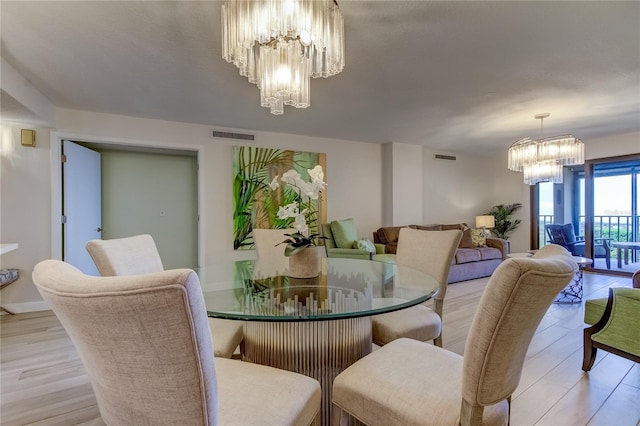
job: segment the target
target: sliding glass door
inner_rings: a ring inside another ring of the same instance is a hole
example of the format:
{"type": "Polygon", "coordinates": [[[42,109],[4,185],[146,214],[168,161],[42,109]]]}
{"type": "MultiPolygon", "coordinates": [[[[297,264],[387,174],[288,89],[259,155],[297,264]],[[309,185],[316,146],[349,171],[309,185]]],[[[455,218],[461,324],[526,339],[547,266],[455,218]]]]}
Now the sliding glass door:
{"type": "Polygon", "coordinates": [[[640,170],[640,156],[628,156],[628,157],[587,161],[585,165],[585,176],[586,188],[591,192],[586,194],[587,215],[585,219],[586,226],[586,236],[592,249],[591,254],[594,259],[594,269],[633,273],[640,268],[640,244],[639,231],[640,226],[638,208],[640,202],[638,198],[638,189],[640,170]]]}
{"type": "Polygon", "coordinates": [[[543,183],[532,188],[532,247],[537,248],[549,243],[549,238],[545,233],[545,226],[551,224],[570,225],[579,244],[574,245],[575,254],[593,259],[592,269],[605,272],[628,274],[640,269],[640,154],[627,156],[585,161],[584,166],[565,168],[563,184],[543,183]]]}

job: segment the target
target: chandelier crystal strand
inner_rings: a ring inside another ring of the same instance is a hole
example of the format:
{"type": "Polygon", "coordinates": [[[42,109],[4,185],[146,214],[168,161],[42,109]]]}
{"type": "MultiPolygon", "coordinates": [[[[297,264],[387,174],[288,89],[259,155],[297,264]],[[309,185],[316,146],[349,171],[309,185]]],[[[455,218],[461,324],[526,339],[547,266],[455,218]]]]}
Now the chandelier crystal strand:
{"type": "Polygon", "coordinates": [[[552,160],[551,161],[541,162],[531,165],[523,167],[524,179],[524,183],[530,185],[534,185],[541,182],[563,183],[563,166],[552,160]]]}
{"type": "Polygon", "coordinates": [[[538,141],[538,161],[556,160],[563,165],[567,165],[584,164],[584,144],[578,139],[570,135],[564,135],[547,138],[538,141]]]}
{"type": "Polygon", "coordinates": [[[335,0],[231,0],[222,5],[222,57],[239,68],[239,73],[260,89],[261,106],[270,108],[273,114],[283,114],[285,104],[304,109],[310,105],[309,78],[328,77],[344,70],[344,20],[335,0]]]}
{"type": "Polygon", "coordinates": [[[509,148],[508,155],[508,169],[513,171],[522,172],[524,167],[533,164],[537,161],[537,149],[535,143],[528,137],[517,141],[509,148]]]}
{"type": "Polygon", "coordinates": [[[541,136],[539,140],[532,140],[528,138],[520,139],[512,144],[508,152],[508,169],[524,173],[524,183],[532,185],[542,182],[562,183],[563,179],[562,166],[584,164],[584,143],[572,135],[566,135],[543,138],[543,120],[548,117],[549,113],[542,113],[533,117],[541,120],[541,136]]]}

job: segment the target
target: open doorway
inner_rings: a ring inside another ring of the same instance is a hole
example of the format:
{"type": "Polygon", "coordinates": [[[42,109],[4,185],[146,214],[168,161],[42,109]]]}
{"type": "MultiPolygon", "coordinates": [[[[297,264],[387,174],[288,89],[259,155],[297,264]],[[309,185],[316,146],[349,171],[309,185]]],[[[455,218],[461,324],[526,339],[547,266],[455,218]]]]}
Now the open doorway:
{"type": "MultiPolygon", "coordinates": [[[[149,234],[153,236],[166,269],[181,268],[197,268],[199,256],[198,229],[198,152],[193,150],[168,149],[94,142],[88,142],[75,140],[76,144],[100,154],[100,182],[101,220],[99,226],[102,239],[118,238],[140,234],[149,234]]],[[[64,193],[65,188],[61,187],[60,202],[64,212],[64,200],[70,195],[64,193]]],[[[68,251],[68,242],[63,239],[63,245],[68,251]]],[[[86,240],[76,244],[81,244],[83,251],[86,240]]],[[[61,226],[70,226],[69,222],[61,226]]],[[[61,257],[65,259],[64,250],[61,257]]]]}

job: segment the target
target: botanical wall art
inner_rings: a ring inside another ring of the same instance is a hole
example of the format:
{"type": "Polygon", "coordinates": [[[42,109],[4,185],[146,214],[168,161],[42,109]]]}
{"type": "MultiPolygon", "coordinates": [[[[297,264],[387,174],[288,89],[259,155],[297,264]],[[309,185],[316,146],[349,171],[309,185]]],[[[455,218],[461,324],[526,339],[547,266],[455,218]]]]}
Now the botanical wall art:
{"type": "MultiPolygon", "coordinates": [[[[311,180],[308,171],[319,165],[326,172],[326,154],[244,146],[234,146],[233,151],[233,243],[236,250],[253,249],[252,229],[257,228],[274,229],[294,227],[295,218],[278,219],[278,209],[299,199],[299,194],[289,185],[280,185],[273,189],[270,185],[275,179],[292,170],[300,174],[301,178],[307,181],[311,180]]],[[[326,223],[326,188],[317,199],[310,199],[304,207],[306,210],[305,214],[310,233],[318,233],[320,223],[326,223]]]]}

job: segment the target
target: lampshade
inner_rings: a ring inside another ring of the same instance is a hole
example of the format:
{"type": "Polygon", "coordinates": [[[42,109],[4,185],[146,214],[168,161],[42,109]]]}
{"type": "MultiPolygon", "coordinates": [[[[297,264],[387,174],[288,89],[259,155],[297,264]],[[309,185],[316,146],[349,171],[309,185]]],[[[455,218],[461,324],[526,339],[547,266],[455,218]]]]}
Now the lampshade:
{"type": "Polygon", "coordinates": [[[584,164],[584,143],[572,135],[566,135],[542,138],[543,119],[549,117],[550,113],[542,113],[533,117],[541,120],[541,139],[533,140],[527,137],[514,142],[508,150],[508,169],[519,172],[524,172],[524,183],[531,185],[543,182],[563,183],[562,166],[584,164]]]}
{"type": "Polygon", "coordinates": [[[491,229],[495,227],[495,217],[492,215],[480,215],[475,217],[476,227],[477,228],[484,228],[491,229]]]}
{"type": "Polygon", "coordinates": [[[335,0],[229,0],[222,7],[222,57],[237,66],[241,75],[245,76],[260,89],[260,105],[270,108],[272,114],[279,115],[284,114],[284,104],[306,109],[310,104],[309,78],[328,77],[341,72],[344,67],[344,26],[342,14],[335,0]]]}

